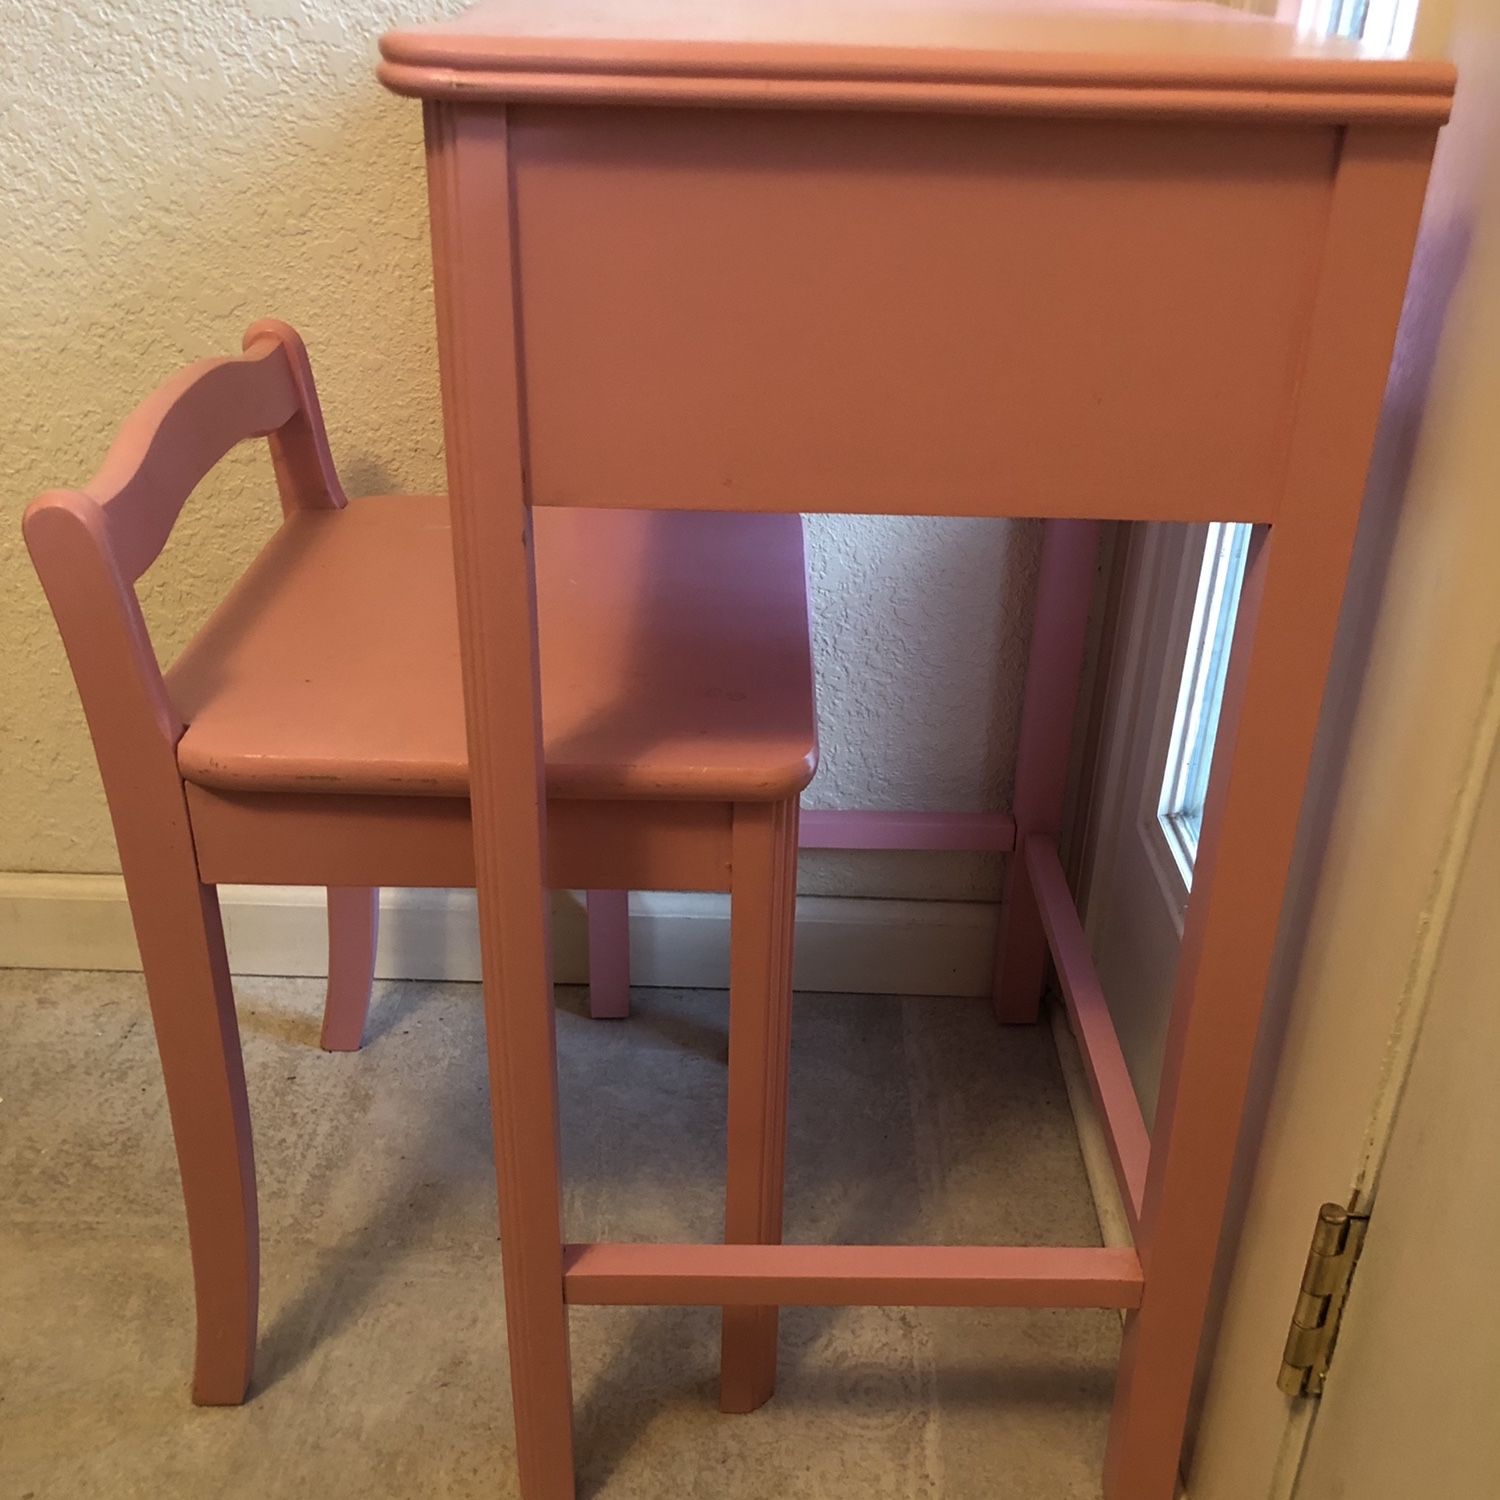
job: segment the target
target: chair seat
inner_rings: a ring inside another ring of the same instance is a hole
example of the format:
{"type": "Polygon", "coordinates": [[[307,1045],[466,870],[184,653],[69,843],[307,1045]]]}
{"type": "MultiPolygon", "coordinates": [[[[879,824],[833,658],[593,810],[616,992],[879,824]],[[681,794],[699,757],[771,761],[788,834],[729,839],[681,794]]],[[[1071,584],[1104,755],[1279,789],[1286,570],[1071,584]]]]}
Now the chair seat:
{"type": "MultiPolygon", "coordinates": [[[[768,800],[794,795],[812,778],[817,748],[801,526],[798,516],[540,509],[534,515],[548,795],[576,799],[768,800]]],[[[221,790],[466,797],[469,783],[448,510],[444,496],[359,499],[340,511],[293,513],[166,675],[169,697],[185,724],[177,757],[185,781],[221,790]]]]}

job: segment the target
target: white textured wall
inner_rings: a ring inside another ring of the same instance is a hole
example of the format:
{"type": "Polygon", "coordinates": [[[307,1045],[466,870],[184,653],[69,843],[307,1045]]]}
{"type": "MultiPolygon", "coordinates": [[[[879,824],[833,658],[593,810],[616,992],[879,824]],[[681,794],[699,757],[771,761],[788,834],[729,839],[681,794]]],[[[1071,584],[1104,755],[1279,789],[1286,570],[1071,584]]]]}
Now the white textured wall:
{"type": "MultiPolygon", "coordinates": [[[[419,109],[380,90],[372,74],[376,36],[390,25],[458,7],[442,0],[192,0],[6,0],[0,67],[0,634],[0,870],[106,871],[117,867],[106,813],[65,662],[19,537],[20,511],[40,488],[82,483],[99,463],[114,425],[156,381],[185,360],[237,349],[242,328],[259,316],[280,315],[301,328],[311,349],[338,462],[350,491],[441,487],[442,468],[419,109]]],[[[817,518],[810,523],[826,758],[816,802],[988,807],[1009,794],[1018,688],[1036,558],[1035,528],[994,522],[817,518]]],[[[263,451],[237,453],[188,508],[165,558],[144,583],[144,605],[160,650],[168,656],[248,557],[277,514],[263,451]]],[[[991,893],[994,875],[979,858],[863,855],[807,861],[805,887],[951,898],[991,893]]]]}

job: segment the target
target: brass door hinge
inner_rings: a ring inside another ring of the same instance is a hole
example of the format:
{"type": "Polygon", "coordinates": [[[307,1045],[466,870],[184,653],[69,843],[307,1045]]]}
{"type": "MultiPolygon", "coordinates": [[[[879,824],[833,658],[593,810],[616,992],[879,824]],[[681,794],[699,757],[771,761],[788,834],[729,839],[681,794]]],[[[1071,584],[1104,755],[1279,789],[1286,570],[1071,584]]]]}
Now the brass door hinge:
{"type": "Polygon", "coordinates": [[[1322,1394],[1350,1282],[1367,1230],[1369,1214],[1355,1214],[1335,1203],[1326,1203],[1320,1208],[1278,1377],[1278,1387],[1289,1396],[1318,1396],[1322,1394]]]}

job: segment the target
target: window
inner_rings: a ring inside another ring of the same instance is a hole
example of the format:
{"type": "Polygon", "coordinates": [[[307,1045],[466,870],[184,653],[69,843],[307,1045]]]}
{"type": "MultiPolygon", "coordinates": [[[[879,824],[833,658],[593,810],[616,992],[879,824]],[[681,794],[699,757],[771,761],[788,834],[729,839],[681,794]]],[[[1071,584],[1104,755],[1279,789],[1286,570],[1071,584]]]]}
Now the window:
{"type": "Polygon", "coordinates": [[[1298,16],[1298,29],[1306,35],[1365,41],[1383,49],[1404,50],[1410,46],[1418,7],[1415,0],[1301,0],[1298,16]]]}
{"type": "MultiPolygon", "coordinates": [[[[1247,524],[1225,522],[1208,525],[1163,773],[1156,823],[1185,885],[1190,888],[1201,831],[1208,777],[1220,714],[1226,671],[1251,531],[1247,524]]],[[[1307,35],[1362,41],[1382,50],[1404,51],[1412,42],[1418,0],[1300,0],[1296,24],[1307,35]]],[[[1165,866],[1158,853],[1155,859],[1165,879],[1165,866]]]]}
{"type": "Polygon", "coordinates": [[[1225,677],[1252,528],[1245,523],[1213,523],[1208,526],[1160,795],[1158,816],[1169,847],[1185,882],[1190,886],[1200,835],[1208,778],[1223,697],[1225,677]]]}
{"type": "Polygon", "coordinates": [[[1370,7],[1370,0],[1319,0],[1304,9],[1314,11],[1313,28],[1319,35],[1358,40],[1363,35],[1370,7]]]}

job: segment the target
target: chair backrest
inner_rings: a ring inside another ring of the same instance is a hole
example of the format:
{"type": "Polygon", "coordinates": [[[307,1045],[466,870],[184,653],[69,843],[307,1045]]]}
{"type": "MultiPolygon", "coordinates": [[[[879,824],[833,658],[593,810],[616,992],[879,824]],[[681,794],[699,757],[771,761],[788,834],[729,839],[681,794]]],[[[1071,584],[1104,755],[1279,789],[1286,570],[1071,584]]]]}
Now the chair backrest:
{"type": "Polygon", "coordinates": [[[241,356],[196,362],[162,384],[126,419],[99,470],[83,489],[46,492],[30,505],[22,522],[25,539],[64,643],[90,729],[117,829],[144,783],[157,796],[176,783],[175,746],[184,726],[172,708],[133,586],[161,552],[192,490],[230,449],[248,438],[268,438],[283,511],[338,508],[347,503],[334,469],[304,344],[289,325],[266,319],[247,329],[241,356]]]}

